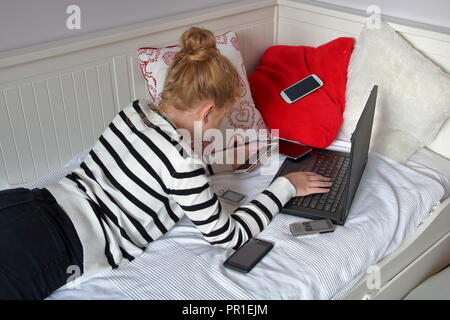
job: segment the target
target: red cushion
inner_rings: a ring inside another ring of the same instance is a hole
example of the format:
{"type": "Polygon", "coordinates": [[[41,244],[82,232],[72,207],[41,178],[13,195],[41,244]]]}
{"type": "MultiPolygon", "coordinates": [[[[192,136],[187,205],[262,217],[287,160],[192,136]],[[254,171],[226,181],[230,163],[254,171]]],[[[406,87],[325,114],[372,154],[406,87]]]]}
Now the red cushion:
{"type": "Polygon", "coordinates": [[[300,142],[318,148],[325,148],[333,142],[338,133],[343,121],[343,116],[348,63],[353,50],[354,40],[350,38],[339,38],[316,48],[301,46],[289,46],[281,45],[269,47],[265,52],[258,67],[249,77],[249,82],[253,98],[256,106],[260,111],[269,129],[279,129],[280,137],[300,142]],[[312,73],[316,74],[324,82],[323,86],[314,92],[291,104],[286,103],[279,94],[282,90],[312,73]]]}

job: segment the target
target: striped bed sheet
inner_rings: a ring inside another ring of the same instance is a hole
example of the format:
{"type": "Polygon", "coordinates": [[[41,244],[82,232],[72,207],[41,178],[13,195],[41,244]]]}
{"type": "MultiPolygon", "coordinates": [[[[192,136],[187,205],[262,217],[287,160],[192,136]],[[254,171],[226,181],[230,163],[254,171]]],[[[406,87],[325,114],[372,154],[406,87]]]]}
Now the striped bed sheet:
{"type": "MultiPolygon", "coordinates": [[[[290,235],[289,224],[307,219],[284,214],[277,215],[268,227],[257,237],[274,242],[275,246],[250,273],[244,274],[225,268],[222,263],[234,251],[214,247],[208,244],[193,224],[185,217],[171,230],[161,238],[149,244],[144,254],[125,266],[80,279],[80,283],[68,284],[55,292],[47,299],[338,299],[344,296],[365,273],[368,268],[388,255],[398,247],[408,235],[412,233],[437,204],[450,193],[450,162],[424,148],[416,153],[404,166],[371,151],[346,224],[332,233],[311,235],[295,238],[290,235]]],[[[247,194],[249,202],[269,184],[278,168],[273,168],[272,174],[259,174],[263,167],[256,171],[245,175],[222,174],[212,177],[211,185],[215,191],[225,187],[247,194]]],[[[327,149],[349,151],[350,144],[336,139],[327,149]]],[[[234,206],[224,203],[224,209],[232,211],[234,206]]]]}

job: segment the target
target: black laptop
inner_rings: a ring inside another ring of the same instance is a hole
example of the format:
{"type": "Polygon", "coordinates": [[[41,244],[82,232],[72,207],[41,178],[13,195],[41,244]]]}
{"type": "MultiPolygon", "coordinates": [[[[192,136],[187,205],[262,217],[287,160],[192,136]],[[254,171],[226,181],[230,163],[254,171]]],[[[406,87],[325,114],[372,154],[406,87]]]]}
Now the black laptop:
{"type": "Polygon", "coordinates": [[[350,210],[353,199],[356,192],[367,162],[378,87],[374,86],[367,101],[364,109],[360,117],[357,125],[351,137],[351,152],[348,153],[330,150],[313,148],[313,150],[303,157],[297,160],[286,159],[275,176],[275,178],[286,174],[290,172],[301,171],[311,171],[327,177],[331,177],[333,182],[329,192],[293,198],[284,206],[281,212],[308,218],[313,219],[323,219],[328,218],[332,220],[334,224],[343,225],[350,210]]]}

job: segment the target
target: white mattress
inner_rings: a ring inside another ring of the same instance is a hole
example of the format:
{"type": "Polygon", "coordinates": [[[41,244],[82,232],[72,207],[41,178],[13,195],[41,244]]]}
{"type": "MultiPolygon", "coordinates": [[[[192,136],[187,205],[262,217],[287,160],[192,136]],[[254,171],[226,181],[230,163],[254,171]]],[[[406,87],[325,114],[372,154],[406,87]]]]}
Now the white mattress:
{"type": "MultiPolygon", "coordinates": [[[[263,260],[247,275],[223,267],[223,261],[234,251],[214,247],[206,243],[193,224],[186,217],[164,236],[149,245],[145,253],[124,267],[81,278],[81,284],[73,288],[67,285],[54,293],[47,299],[330,299],[343,297],[364,274],[369,266],[373,265],[396,249],[408,235],[412,233],[433,208],[450,193],[450,162],[423,147],[405,165],[401,165],[376,153],[369,153],[369,159],[345,226],[340,226],[332,233],[293,238],[288,230],[289,223],[307,220],[284,214],[277,215],[271,223],[258,237],[274,242],[275,246],[263,260]]],[[[226,187],[248,194],[248,202],[266,187],[272,179],[272,175],[260,175],[258,171],[245,175],[220,175],[212,178],[211,185],[214,189],[226,187]]],[[[349,151],[350,145],[337,139],[328,149],[349,151]]],[[[82,154],[64,169],[68,172],[82,160],[82,154]]],[[[46,181],[56,181],[59,177],[47,177],[46,181]]],[[[233,210],[232,206],[223,204],[224,209],[233,210]]]]}

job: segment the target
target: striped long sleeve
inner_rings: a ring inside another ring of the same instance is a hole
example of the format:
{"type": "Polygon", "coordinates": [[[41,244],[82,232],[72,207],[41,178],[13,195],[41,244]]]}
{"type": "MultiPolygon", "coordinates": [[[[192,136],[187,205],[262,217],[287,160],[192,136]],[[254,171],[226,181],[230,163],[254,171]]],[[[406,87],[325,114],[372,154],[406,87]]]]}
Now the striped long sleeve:
{"type": "Polygon", "coordinates": [[[169,230],[186,214],[197,226],[211,244],[237,248],[249,238],[261,231],[281,208],[295,193],[295,189],[287,179],[279,178],[251,203],[241,207],[231,214],[223,210],[217,197],[212,191],[209,185],[206,166],[203,161],[196,160],[190,147],[184,142],[183,137],[174,125],[147,102],[137,100],[118,113],[101,135],[79,167],[57,183],[46,187],[52,194],[73,223],[83,248],[83,273],[87,275],[110,268],[116,268],[131,261],[143,252],[149,243],[156,240],[169,230]]]}
{"type": "Polygon", "coordinates": [[[172,180],[171,189],[192,190],[198,190],[198,192],[194,192],[187,194],[174,194],[173,198],[182,209],[191,221],[199,228],[205,239],[211,244],[226,248],[232,248],[237,249],[250,238],[256,235],[264,229],[281,209],[285,203],[295,196],[296,190],[289,180],[283,177],[278,178],[265,190],[253,200],[246,204],[241,206],[231,213],[224,210],[216,194],[212,191],[210,187],[201,189],[201,186],[208,185],[208,178],[203,172],[201,164],[189,164],[189,159],[186,159],[186,163],[179,165],[178,171],[199,172],[197,176],[186,179],[176,179],[172,180]]]}

